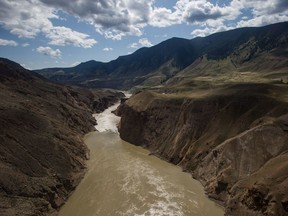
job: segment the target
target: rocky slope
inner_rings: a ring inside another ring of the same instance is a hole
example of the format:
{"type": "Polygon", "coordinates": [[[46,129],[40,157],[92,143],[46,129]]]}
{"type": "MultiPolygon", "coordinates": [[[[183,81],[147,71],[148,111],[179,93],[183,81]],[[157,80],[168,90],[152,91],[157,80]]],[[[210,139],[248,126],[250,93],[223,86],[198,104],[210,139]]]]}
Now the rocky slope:
{"type": "Polygon", "coordinates": [[[278,85],[245,83],[229,86],[208,91],[191,92],[191,94],[161,94],[153,92],[142,92],[133,96],[122,105],[119,111],[122,117],[119,130],[121,138],[131,143],[147,148],[154,154],[168,161],[181,166],[186,171],[192,173],[193,177],[201,181],[209,197],[224,205],[226,210],[226,215],[288,215],[288,165],[287,161],[288,153],[288,86],[283,84],[278,85]]]}
{"type": "Polygon", "coordinates": [[[90,155],[82,140],[82,136],[93,129],[95,122],[91,114],[96,111],[101,111],[120,98],[122,94],[109,91],[104,92],[56,85],[33,73],[24,69],[19,65],[6,59],[0,59],[0,215],[5,216],[17,215],[22,216],[56,215],[57,211],[77,185],[85,173],[85,162],[90,155]]]}

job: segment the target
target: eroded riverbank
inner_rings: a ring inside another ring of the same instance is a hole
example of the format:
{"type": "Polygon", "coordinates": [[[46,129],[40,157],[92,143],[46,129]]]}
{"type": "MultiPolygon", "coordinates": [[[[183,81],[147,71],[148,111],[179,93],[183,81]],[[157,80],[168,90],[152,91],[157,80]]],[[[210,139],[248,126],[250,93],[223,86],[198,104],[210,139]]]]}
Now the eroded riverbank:
{"type": "Polygon", "coordinates": [[[182,95],[172,94],[165,95],[150,91],[144,91],[133,96],[123,104],[121,110],[120,135],[122,139],[133,144],[142,146],[150,151],[155,155],[181,167],[202,183],[208,196],[220,202],[225,208],[225,213],[232,216],[245,215],[287,215],[288,191],[287,180],[288,163],[283,162],[287,159],[287,142],[288,108],[286,98],[281,95],[288,90],[286,86],[259,84],[242,84],[231,86],[207,95],[202,95],[197,98],[193,96],[190,98],[182,95]]]}

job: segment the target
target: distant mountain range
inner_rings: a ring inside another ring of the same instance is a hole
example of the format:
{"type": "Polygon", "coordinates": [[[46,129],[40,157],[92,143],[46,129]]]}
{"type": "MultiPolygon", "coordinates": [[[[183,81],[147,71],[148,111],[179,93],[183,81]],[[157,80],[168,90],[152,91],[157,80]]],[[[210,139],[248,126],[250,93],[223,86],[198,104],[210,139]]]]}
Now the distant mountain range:
{"type": "Polygon", "coordinates": [[[125,56],[120,56],[115,60],[105,63],[94,61],[89,61],[70,68],[50,68],[34,71],[52,80],[62,83],[73,84],[97,88],[104,87],[120,89],[127,89],[136,86],[154,86],[182,81],[184,77],[189,77],[196,73],[203,73],[205,69],[199,70],[199,61],[205,60],[204,68],[210,67],[209,74],[215,73],[219,70],[226,73],[232,71],[256,71],[267,70],[280,72],[288,68],[288,22],[284,22],[261,27],[254,27],[242,28],[213,34],[206,37],[198,37],[190,40],[179,38],[171,38],[152,47],[148,48],[141,48],[132,54],[125,56]],[[225,64],[219,65],[219,61],[223,63],[225,60],[225,64]],[[218,69],[214,66],[217,61],[218,69]],[[215,63],[212,68],[211,62],[215,63]]]}

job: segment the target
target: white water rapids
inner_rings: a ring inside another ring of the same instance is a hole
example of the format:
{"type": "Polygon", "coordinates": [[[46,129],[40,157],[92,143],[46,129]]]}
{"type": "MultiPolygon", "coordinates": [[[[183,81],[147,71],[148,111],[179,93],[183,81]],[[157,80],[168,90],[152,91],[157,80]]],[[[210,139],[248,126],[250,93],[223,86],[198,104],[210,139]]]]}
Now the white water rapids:
{"type": "Polygon", "coordinates": [[[95,127],[97,131],[102,132],[108,131],[116,133],[118,133],[118,131],[117,126],[120,120],[120,117],[117,116],[112,113],[112,111],[116,110],[116,109],[120,104],[121,103],[116,103],[116,104],[110,107],[103,112],[98,114],[94,114],[94,119],[95,117],[97,121],[97,125],[95,127]]]}
{"type": "Polygon", "coordinates": [[[223,216],[223,212],[222,208],[216,205],[205,196],[203,188],[200,183],[192,179],[190,175],[181,171],[179,167],[172,165],[153,156],[149,156],[149,152],[139,147],[130,144],[120,139],[116,125],[120,119],[110,112],[118,107],[116,105],[101,113],[95,115],[98,123],[96,129],[100,132],[91,132],[85,136],[85,142],[90,150],[90,159],[88,162],[88,170],[84,178],[68,201],[61,209],[59,216],[194,216],[223,216]]]}

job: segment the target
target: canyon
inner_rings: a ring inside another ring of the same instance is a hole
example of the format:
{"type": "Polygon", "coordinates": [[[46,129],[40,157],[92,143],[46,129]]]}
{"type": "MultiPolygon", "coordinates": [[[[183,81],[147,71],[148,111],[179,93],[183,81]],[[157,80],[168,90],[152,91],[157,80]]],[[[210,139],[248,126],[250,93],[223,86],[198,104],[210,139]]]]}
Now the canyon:
{"type": "Polygon", "coordinates": [[[167,94],[145,91],[138,93],[122,104],[117,111],[121,118],[119,129],[120,137],[127,141],[147,148],[152,154],[181,167],[184,171],[189,173],[203,184],[208,196],[225,207],[225,215],[287,215],[288,187],[288,165],[285,161],[287,157],[288,125],[288,89],[286,85],[251,84],[243,84],[241,85],[232,85],[224,89],[215,90],[206,94],[202,93],[198,95],[194,92],[191,96],[178,94],[167,94]]]}
{"type": "Polygon", "coordinates": [[[119,123],[120,118],[112,113],[119,104],[117,103],[101,113],[94,115],[98,124],[95,126],[97,131],[88,133],[83,139],[90,150],[90,158],[87,163],[88,170],[85,176],[64,206],[60,209],[59,216],[64,216],[101,215],[112,216],[117,215],[121,216],[131,215],[138,216],[149,215],[154,216],[159,215],[176,216],[195,215],[208,216],[212,215],[217,216],[223,216],[223,208],[215,203],[207,197],[201,184],[197,181],[192,179],[189,173],[182,172],[181,168],[151,155],[148,150],[139,147],[126,142],[120,138],[116,125],[119,123]]]}
{"type": "Polygon", "coordinates": [[[96,123],[91,113],[99,113],[119,100],[123,101],[114,113],[120,116],[119,133],[123,140],[149,150],[150,154],[179,166],[185,171],[201,182],[209,198],[225,207],[225,215],[245,215],[250,216],[271,215],[288,215],[288,145],[288,58],[288,21],[258,28],[243,28],[213,34],[207,37],[190,39],[172,38],[150,48],[142,48],[133,53],[107,63],[88,61],[71,68],[49,68],[33,71],[25,69],[18,64],[7,59],[0,58],[0,209],[0,215],[56,215],[83,178],[87,170],[86,162],[89,158],[89,150],[83,141],[84,134],[93,131],[96,123]],[[133,94],[128,100],[124,99],[124,94],[109,88],[124,90],[130,89],[133,94]]]}

